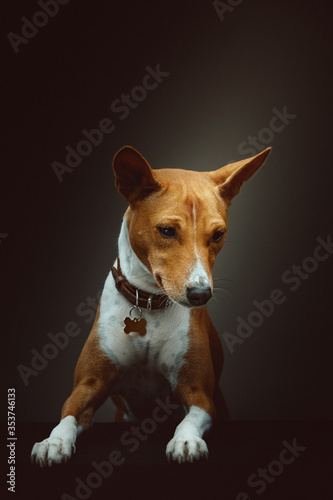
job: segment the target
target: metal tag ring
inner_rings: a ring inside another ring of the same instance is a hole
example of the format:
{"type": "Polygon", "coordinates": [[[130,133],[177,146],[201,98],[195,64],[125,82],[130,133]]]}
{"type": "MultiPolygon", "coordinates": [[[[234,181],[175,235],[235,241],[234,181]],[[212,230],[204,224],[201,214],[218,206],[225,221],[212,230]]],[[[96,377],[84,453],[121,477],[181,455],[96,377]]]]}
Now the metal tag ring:
{"type": "Polygon", "coordinates": [[[129,314],[130,318],[134,320],[140,320],[142,315],[142,309],[139,307],[135,305],[130,309],[129,314]],[[134,310],[138,313],[138,317],[133,317],[132,313],[133,311],[134,310]]]}

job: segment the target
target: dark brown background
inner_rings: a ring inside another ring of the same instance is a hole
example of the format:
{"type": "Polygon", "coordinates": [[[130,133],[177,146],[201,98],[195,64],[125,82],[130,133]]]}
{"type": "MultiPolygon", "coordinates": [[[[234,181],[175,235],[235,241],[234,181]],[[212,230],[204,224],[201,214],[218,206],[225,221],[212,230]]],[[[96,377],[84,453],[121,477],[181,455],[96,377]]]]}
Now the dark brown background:
{"type": "MultiPolygon", "coordinates": [[[[4,118],[0,232],[9,236],[0,239],[2,300],[1,317],[3,389],[17,388],[17,419],[25,421],[57,421],[63,401],[71,391],[74,365],[92,325],[76,312],[79,304],[98,294],[116,255],[116,241],[125,204],[114,188],[111,160],[117,149],[126,144],[136,147],[155,168],[170,167],[210,170],[244,157],[239,152],[240,143],[269,125],[273,108],[297,115],[284,130],[276,134],[271,144],[273,151],[263,170],[246,186],[231,208],[228,240],[216,266],[215,278],[224,278],[232,292],[217,296],[209,309],[222,338],[224,332],[235,333],[238,315],[245,319],[254,309],[253,300],[264,301],[276,287],[284,292],[287,300],[241,345],[236,345],[234,355],[226,348],[226,361],[222,384],[233,419],[332,419],[332,255],[294,292],[280,280],[283,273],[313,254],[317,237],[325,238],[332,233],[331,113],[330,54],[332,47],[328,9],[321,3],[256,0],[243,2],[220,21],[212,2],[108,2],[70,2],[15,54],[6,36],[11,31],[20,34],[23,15],[30,19],[40,7],[35,1],[8,3],[2,29],[4,118]],[[114,118],[116,129],[59,184],[50,164],[54,161],[64,162],[67,144],[73,147],[83,138],[81,130],[95,128],[104,117],[114,118]],[[70,321],[75,321],[82,331],[36,376],[31,376],[26,387],[16,369],[19,364],[30,366],[33,348],[40,352],[49,341],[48,332],[57,333],[70,321]],[[110,109],[110,103],[142,82],[147,66],[156,67],[171,74],[122,122],[110,109]]],[[[109,404],[97,414],[97,420],[110,420],[109,404]]]]}

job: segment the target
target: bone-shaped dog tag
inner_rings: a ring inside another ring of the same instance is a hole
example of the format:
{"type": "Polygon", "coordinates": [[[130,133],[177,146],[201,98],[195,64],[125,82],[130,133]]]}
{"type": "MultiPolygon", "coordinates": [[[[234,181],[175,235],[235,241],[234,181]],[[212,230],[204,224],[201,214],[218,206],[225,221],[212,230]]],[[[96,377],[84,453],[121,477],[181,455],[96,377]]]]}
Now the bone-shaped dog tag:
{"type": "Polygon", "coordinates": [[[140,336],[144,336],[146,333],[146,320],[142,318],[135,318],[133,319],[129,317],[126,317],[124,321],[125,325],[124,332],[127,334],[131,333],[131,332],[140,334],[140,336]]]}

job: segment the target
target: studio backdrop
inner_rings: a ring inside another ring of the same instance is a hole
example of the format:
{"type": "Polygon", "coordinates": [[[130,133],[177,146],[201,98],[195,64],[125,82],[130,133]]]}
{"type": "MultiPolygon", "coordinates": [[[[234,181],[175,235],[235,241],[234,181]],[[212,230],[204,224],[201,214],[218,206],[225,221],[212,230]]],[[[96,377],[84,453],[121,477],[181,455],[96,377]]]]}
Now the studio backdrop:
{"type": "MultiPolygon", "coordinates": [[[[263,168],[245,186],[230,206],[228,239],[216,262],[214,275],[220,286],[208,308],[224,347],[225,368],[220,382],[233,420],[332,419],[332,268],[333,261],[330,56],[332,48],[328,9],[314,2],[253,0],[247,1],[110,2],[40,1],[16,1],[7,6],[1,41],[5,53],[2,96],[6,110],[4,115],[0,237],[2,301],[1,310],[2,365],[5,371],[1,383],[6,394],[9,387],[16,388],[17,420],[57,422],[63,403],[71,392],[76,361],[91,329],[100,293],[117,253],[117,239],[126,205],[113,184],[112,157],[124,145],[134,146],[155,169],[167,167],[206,171],[251,156],[269,146],[273,149],[263,168]]],[[[96,421],[112,421],[114,409],[109,401],[97,412],[96,421]]]]}

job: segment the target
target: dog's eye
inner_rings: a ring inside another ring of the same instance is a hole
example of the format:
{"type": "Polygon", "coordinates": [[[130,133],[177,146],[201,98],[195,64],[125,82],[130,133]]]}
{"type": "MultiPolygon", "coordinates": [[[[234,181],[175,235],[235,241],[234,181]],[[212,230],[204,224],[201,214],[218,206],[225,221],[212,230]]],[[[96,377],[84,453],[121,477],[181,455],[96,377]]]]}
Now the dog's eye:
{"type": "Polygon", "coordinates": [[[175,228],[167,226],[163,227],[159,227],[157,228],[161,235],[165,238],[173,238],[176,236],[176,232],[175,228]]]}
{"type": "Polygon", "coordinates": [[[216,243],[220,242],[223,237],[224,233],[224,231],[219,230],[215,232],[212,237],[212,242],[214,243],[216,243]]]}

